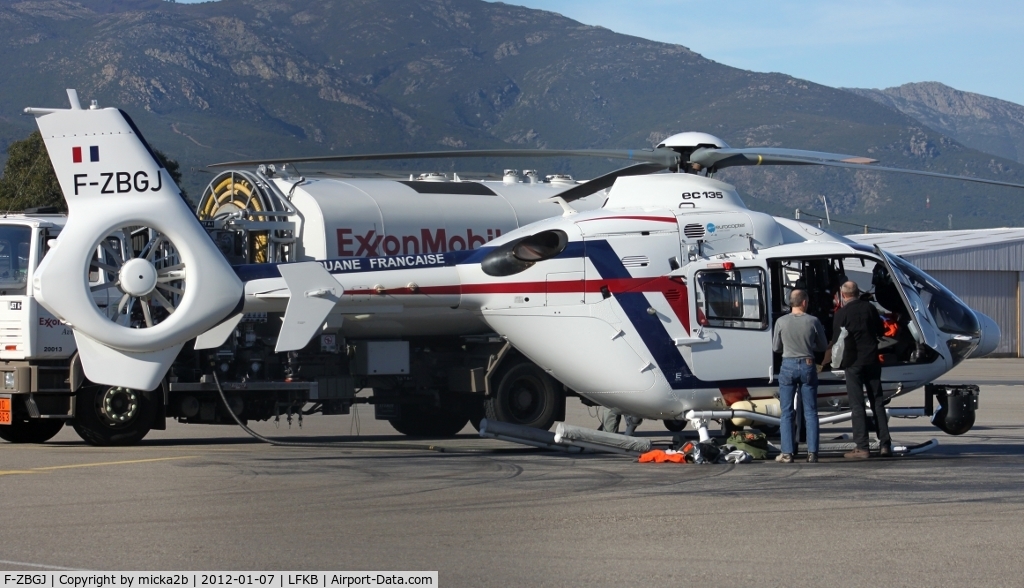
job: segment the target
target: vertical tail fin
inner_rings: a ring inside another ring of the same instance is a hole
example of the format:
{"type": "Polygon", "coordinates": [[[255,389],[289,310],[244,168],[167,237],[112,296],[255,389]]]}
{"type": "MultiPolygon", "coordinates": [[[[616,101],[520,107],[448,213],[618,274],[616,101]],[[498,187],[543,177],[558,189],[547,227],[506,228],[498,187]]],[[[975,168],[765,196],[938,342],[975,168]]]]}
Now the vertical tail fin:
{"type": "Polygon", "coordinates": [[[73,326],[87,378],[96,382],[147,390],[155,388],[183,344],[229,316],[241,304],[243,286],[181,197],[180,191],[127,114],[115,108],[80,108],[75,91],[68,90],[72,109],[26,109],[26,113],[34,115],[70,211],[67,223],[34,275],[33,290],[43,306],[73,326]],[[105,312],[96,305],[93,292],[107,288],[117,312],[105,312]],[[105,283],[90,285],[89,270],[105,274],[105,283]]]}

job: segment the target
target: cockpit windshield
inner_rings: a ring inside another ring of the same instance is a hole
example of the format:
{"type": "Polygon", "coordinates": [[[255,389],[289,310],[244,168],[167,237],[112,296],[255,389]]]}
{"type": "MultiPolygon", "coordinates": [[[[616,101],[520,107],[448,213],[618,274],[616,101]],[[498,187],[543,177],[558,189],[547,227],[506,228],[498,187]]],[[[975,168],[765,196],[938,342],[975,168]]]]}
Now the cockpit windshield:
{"type": "Polygon", "coordinates": [[[4,294],[23,294],[27,284],[27,274],[28,270],[31,236],[31,230],[28,226],[8,225],[1,225],[0,230],[0,291],[4,294]]]}
{"type": "Polygon", "coordinates": [[[886,257],[903,275],[898,277],[905,286],[913,287],[927,307],[938,328],[946,333],[967,335],[975,337],[980,335],[981,329],[975,314],[970,308],[939,282],[921,270],[900,257],[886,252],[886,257]]]}

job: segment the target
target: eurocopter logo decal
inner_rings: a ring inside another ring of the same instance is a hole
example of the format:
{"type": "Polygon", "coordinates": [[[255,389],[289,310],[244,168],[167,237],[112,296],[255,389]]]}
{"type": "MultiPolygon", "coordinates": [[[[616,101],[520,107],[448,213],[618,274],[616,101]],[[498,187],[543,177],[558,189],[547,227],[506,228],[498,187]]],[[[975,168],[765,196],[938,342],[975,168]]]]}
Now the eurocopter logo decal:
{"type": "MultiPolygon", "coordinates": [[[[83,163],[83,148],[79,146],[72,147],[72,153],[73,163],[83,163]]],[[[89,162],[100,162],[99,150],[99,146],[89,146],[89,162]]]]}
{"type": "Polygon", "coordinates": [[[716,231],[716,227],[713,223],[709,223],[706,225],[706,229],[707,233],[713,233],[716,231]]]}

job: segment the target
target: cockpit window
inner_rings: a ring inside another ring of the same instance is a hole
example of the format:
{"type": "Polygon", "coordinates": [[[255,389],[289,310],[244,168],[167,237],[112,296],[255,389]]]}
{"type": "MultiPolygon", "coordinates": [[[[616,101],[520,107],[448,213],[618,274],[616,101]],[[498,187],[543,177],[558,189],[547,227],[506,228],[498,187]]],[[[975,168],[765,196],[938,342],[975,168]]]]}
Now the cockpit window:
{"type": "Polygon", "coordinates": [[[886,252],[887,258],[899,271],[893,273],[902,274],[899,278],[903,284],[914,288],[928,309],[939,329],[947,333],[980,336],[980,325],[973,311],[940,283],[923,271],[903,259],[886,252]]]}
{"type": "Polygon", "coordinates": [[[0,226],[0,292],[7,294],[23,294],[27,284],[27,277],[31,245],[31,228],[24,226],[9,226],[0,226]]]}
{"type": "Polygon", "coordinates": [[[705,326],[750,329],[763,329],[767,327],[764,272],[757,268],[737,268],[729,270],[707,270],[698,272],[696,276],[698,287],[696,291],[698,322],[705,326]]]}

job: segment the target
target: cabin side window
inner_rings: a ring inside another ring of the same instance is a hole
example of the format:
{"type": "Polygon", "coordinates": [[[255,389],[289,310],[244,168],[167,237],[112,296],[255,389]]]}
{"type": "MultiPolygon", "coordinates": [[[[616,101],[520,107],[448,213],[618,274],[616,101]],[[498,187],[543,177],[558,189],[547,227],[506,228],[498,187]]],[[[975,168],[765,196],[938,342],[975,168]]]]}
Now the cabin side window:
{"type": "Polygon", "coordinates": [[[698,272],[696,276],[697,287],[696,291],[697,319],[702,326],[762,330],[767,328],[767,317],[765,301],[765,281],[764,272],[758,268],[737,268],[729,270],[707,270],[698,272]]]}

